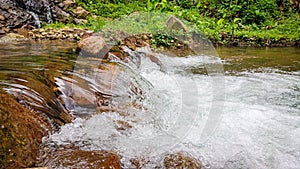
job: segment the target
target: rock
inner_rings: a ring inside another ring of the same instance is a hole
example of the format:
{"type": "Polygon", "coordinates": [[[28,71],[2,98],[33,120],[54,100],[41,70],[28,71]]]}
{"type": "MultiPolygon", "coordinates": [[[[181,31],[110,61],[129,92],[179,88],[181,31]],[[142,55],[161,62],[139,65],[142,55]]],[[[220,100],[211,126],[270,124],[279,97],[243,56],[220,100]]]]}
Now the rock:
{"type": "MultiPolygon", "coordinates": [[[[24,25],[32,25],[36,27],[40,27],[44,23],[49,23],[53,21],[69,22],[72,18],[70,13],[67,12],[67,9],[75,4],[75,0],[41,0],[18,0],[20,1],[14,0],[0,0],[1,5],[0,8],[0,24],[13,28],[18,28],[24,25]]],[[[77,14],[81,17],[85,17],[90,13],[82,8],[77,8],[77,14]]]]}
{"type": "Polygon", "coordinates": [[[50,168],[83,168],[87,169],[92,168],[90,169],[99,168],[97,169],[103,168],[107,169],[112,168],[117,169],[121,169],[120,159],[118,155],[112,152],[102,150],[88,151],[81,150],[74,148],[62,148],[59,150],[55,151],[50,154],[45,154],[44,159],[45,161],[41,162],[41,166],[46,166],[50,168]]]}
{"type": "Polygon", "coordinates": [[[18,29],[13,30],[18,33],[17,34],[21,35],[25,37],[28,37],[29,35],[29,30],[27,29],[22,28],[18,28],[18,29]]]}
{"type": "Polygon", "coordinates": [[[63,22],[66,22],[70,20],[70,17],[71,15],[60,8],[58,6],[54,5],[50,8],[52,9],[52,14],[55,19],[55,20],[63,22]]]}
{"type": "Polygon", "coordinates": [[[108,52],[109,50],[109,49],[105,41],[102,37],[95,35],[93,36],[91,36],[84,39],[79,42],[78,45],[77,51],[80,51],[82,56],[85,57],[93,57],[104,58],[108,52]]]}
{"type": "Polygon", "coordinates": [[[26,0],[21,1],[11,0],[0,0],[0,3],[4,4],[0,6],[0,14],[4,16],[7,20],[8,24],[6,25],[13,27],[13,28],[20,27],[27,24],[34,25],[39,28],[43,22],[48,23],[53,21],[49,1],[47,0],[42,1],[38,0],[26,0]]]}
{"type": "Polygon", "coordinates": [[[64,4],[62,2],[57,5],[59,8],[63,8],[64,6],[64,4]]]}
{"type": "Polygon", "coordinates": [[[117,130],[125,131],[131,129],[133,127],[129,122],[121,120],[116,120],[115,123],[117,130]]]}
{"type": "Polygon", "coordinates": [[[6,18],[2,15],[0,15],[0,21],[4,21],[5,19],[6,18]]]}
{"type": "MultiPolygon", "coordinates": [[[[8,5],[8,4],[3,3],[0,7],[0,16],[1,14],[4,18],[8,18],[4,21],[1,21],[0,19],[0,23],[1,23],[8,27],[15,28],[20,27],[24,25],[29,24],[34,25],[35,22],[33,16],[28,12],[24,9],[17,7],[8,5]]],[[[0,0],[0,4],[1,2],[1,0],[0,0]]]]}
{"type": "Polygon", "coordinates": [[[73,10],[73,12],[77,17],[82,18],[86,18],[87,15],[90,14],[90,13],[81,7],[77,7],[77,8],[73,10]]]}
{"type": "Polygon", "coordinates": [[[84,19],[80,19],[74,18],[74,23],[78,25],[79,24],[84,24],[88,22],[88,21],[84,19]]]}
{"type": "Polygon", "coordinates": [[[75,3],[75,1],[73,0],[65,0],[64,2],[63,0],[64,8],[65,9],[66,9],[74,5],[75,3]]]}
{"type": "Polygon", "coordinates": [[[9,42],[22,40],[26,40],[26,38],[22,35],[21,35],[14,33],[9,33],[4,36],[5,37],[0,38],[0,43],[5,43],[9,42]]]}
{"type": "Polygon", "coordinates": [[[0,35],[3,35],[7,33],[3,30],[1,29],[0,29],[0,35]]]}
{"type": "Polygon", "coordinates": [[[1,156],[0,160],[1,168],[21,168],[33,166],[36,164],[39,147],[42,141],[42,137],[46,136],[51,130],[51,125],[42,117],[37,114],[37,113],[25,108],[18,103],[14,98],[7,94],[0,94],[0,122],[1,126],[0,131],[0,156],[1,156]]]}
{"type": "Polygon", "coordinates": [[[188,30],[188,29],[184,23],[177,18],[173,16],[170,16],[166,22],[166,24],[170,29],[179,30],[183,30],[185,32],[189,31],[188,30]]]}
{"type": "Polygon", "coordinates": [[[201,164],[198,160],[186,153],[181,152],[174,154],[170,154],[165,157],[164,160],[164,165],[166,169],[201,169],[201,164]]]}
{"type": "Polygon", "coordinates": [[[10,31],[10,29],[5,27],[4,27],[1,29],[7,33],[11,32],[10,31]]]}

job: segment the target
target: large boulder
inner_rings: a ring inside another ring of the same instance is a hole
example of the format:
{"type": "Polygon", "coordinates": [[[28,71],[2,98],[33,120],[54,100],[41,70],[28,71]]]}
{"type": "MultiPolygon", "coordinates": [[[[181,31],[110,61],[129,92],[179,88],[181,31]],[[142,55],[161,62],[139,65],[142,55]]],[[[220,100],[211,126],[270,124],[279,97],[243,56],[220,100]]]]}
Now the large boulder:
{"type": "Polygon", "coordinates": [[[42,137],[46,136],[52,129],[52,127],[47,120],[38,114],[26,108],[21,105],[13,98],[7,94],[0,94],[0,158],[0,168],[22,168],[26,167],[35,166],[37,162],[39,147],[42,141],[42,137]]]}
{"type": "Polygon", "coordinates": [[[109,50],[109,48],[106,43],[104,38],[101,38],[103,37],[97,35],[93,35],[83,39],[78,43],[78,46],[77,51],[79,51],[81,52],[81,56],[86,57],[91,57],[104,58],[107,54],[109,50]]]}

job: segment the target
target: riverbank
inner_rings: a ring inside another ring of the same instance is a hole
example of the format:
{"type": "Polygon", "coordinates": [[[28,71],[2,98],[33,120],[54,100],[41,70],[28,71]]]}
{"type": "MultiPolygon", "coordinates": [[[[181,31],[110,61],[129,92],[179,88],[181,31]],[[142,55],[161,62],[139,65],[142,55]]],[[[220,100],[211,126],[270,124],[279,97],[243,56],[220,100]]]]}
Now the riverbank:
{"type": "MultiPolygon", "coordinates": [[[[26,28],[8,29],[4,29],[0,30],[0,39],[3,37],[8,35],[12,33],[19,35],[18,37],[26,38],[32,40],[61,40],[74,41],[78,41],[83,38],[87,37],[95,33],[95,31],[87,28],[71,28],[67,26],[61,28],[50,28],[52,27],[45,28],[35,29],[37,28],[31,29],[26,28]]],[[[273,38],[253,37],[248,37],[232,36],[225,33],[220,33],[220,39],[213,38],[209,38],[215,47],[300,47],[300,39],[291,39],[282,37],[278,39],[273,38]]],[[[159,39],[155,39],[152,43],[158,43],[163,44],[158,41],[165,41],[167,40],[160,37],[159,39]]],[[[149,35],[152,37],[155,35],[149,35]]]]}

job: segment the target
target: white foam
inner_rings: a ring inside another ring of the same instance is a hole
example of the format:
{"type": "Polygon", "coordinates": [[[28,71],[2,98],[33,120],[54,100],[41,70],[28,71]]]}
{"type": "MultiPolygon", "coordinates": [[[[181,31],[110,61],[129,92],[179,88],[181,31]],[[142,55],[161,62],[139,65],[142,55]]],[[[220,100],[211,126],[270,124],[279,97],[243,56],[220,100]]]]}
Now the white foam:
{"type": "MultiPolygon", "coordinates": [[[[43,141],[48,144],[61,144],[74,143],[82,149],[92,150],[101,149],[116,151],[121,157],[125,168],[131,168],[130,158],[138,158],[145,157],[151,161],[144,168],[151,168],[162,165],[162,159],[167,152],[186,151],[202,161],[204,168],[273,168],[279,169],[300,168],[300,112],[299,108],[300,84],[300,77],[294,74],[289,75],[276,73],[245,73],[241,76],[225,76],[226,99],[214,98],[215,89],[223,85],[214,82],[214,77],[205,75],[177,74],[169,67],[166,73],[160,72],[158,66],[145,57],[142,61],[141,75],[153,84],[153,90],[148,94],[146,99],[143,103],[146,109],[131,111],[127,117],[115,112],[109,112],[95,115],[87,119],[76,119],[73,123],[63,126],[59,131],[43,141]],[[211,132],[205,140],[202,136],[208,119],[216,117],[209,122],[214,122],[216,129],[211,132]],[[124,132],[116,129],[116,120],[126,121],[133,127],[124,132]],[[214,106],[224,104],[222,118],[211,115],[214,106]]],[[[205,58],[197,57],[188,57],[180,66],[190,66],[190,62],[199,63],[194,59],[201,58],[201,62],[205,62],[205,58]]]]}

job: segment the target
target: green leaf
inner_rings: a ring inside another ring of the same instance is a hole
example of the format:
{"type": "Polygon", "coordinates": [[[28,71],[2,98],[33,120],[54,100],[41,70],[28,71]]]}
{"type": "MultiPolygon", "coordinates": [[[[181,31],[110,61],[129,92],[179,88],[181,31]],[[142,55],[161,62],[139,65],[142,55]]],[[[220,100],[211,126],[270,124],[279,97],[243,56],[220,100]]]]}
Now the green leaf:
{"type": "Polygon", "coordinates": [[[220,18],[222,19],[219,19],[217,22],[218,27],[219,26],[223,23],[224,19],[220,18]]]}
{"type": "Polygon", "coordinates": [[[234,18],[233,23],[237,23],[237,22],[241,21],[241,18],[234,18]]]}

